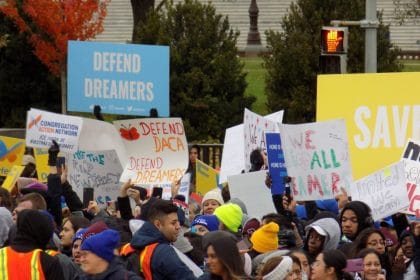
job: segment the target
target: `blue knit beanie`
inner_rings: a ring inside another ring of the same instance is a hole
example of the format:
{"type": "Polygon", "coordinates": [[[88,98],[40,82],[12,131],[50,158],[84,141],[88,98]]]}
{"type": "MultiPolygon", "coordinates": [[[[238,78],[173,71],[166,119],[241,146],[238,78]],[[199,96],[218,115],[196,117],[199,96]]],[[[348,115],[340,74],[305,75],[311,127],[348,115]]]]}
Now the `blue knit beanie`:
{"type": "Polygon", "coordinates": [[[213,231],[218,230],[219,226],[219,222],[217,217],[214,215],[199,215],[195,217],[191,224],[191,228],[192,227],[195,225],[201,225],[205,227],[210,231],[213,231]]]}
{"type": "Polygon", "coordinates": [[[97,222],[86,229],[85,233],[83,235],[82,240],[81,249],[84,250],[90,251],[108,262],[112,261],[114,257],[114,250],[119,244],[120,240],[120,236],[118,231],[112,230],[107,228],[103,222],[97,222]]]}

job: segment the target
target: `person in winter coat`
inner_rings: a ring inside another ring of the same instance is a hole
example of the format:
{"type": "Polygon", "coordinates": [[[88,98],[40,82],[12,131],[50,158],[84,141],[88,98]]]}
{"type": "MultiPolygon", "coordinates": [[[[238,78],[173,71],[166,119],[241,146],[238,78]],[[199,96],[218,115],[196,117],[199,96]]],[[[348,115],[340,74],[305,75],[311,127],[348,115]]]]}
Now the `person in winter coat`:
{"type": "Polygon", "coordinates": [[[304,244],[304,249],[309,255],[309,260],[311,264],[317,255],[323,251],[326,250],[336,249],[339,243],[340,239],[340,228],[338,222],[333,218],[323,218],[316,220],[304,228],[306,229],[306,240],[304,244]]]}
{"type": "Polygon", "coordinates": [[[138,280],[142,279],[134,273],[126,270],[119,259],[114,254],[114,249],[119,245],[120,237],[118,232],[107,227],[105,223],[101,222],[97,222],[87,228],[82,237],[80,263],[81,261],[81,268],[85,274],[79,278],[82,280],[87,280],[91,279],[100,280],[118,280],[122,279],[133,280],[138,280]]]}
{"type": "Polygon", "coordinates": [[[62,269],[58,260],[43,251],[46,247],[53,233],[53,224],[47,215],[35,210],[24,209],[17,214],[17,231],[15,237],[9,246],[0,249],[0,279],[18,279],[22,280],[41,279],[52,280],[64,278],[62,269]]]}
{"type": "Polygon", "coordinates": [[[139,230],[136,231],[130,243],[133,252],[126,257],[127,261],[127,268],[132,271],[142,276],[146,279],[160,280],[183,279],[183,280],[196,279],[193,273],[181,260],[171,243],[175,242],[180,230],[180,224],[178,218],[178,207],[171,202],[158,199],[151,205],[148,211],[148,219],[139,230]]]}

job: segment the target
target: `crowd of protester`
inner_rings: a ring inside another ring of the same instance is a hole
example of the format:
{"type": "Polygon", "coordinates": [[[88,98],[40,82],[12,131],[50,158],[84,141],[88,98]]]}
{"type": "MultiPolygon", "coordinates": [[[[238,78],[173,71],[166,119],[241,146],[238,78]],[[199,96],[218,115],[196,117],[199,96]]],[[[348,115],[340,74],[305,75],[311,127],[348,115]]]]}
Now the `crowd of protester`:
{"type": "MultiPolygon", "coordinates": [[[[374,222],[369,206],[359,201],[351,201],[344,190],[335,200],[296,202],[290,195],[272,196],[277,213],[268,213],[262,217],[254,217],[240,199],[231,197],[227,184],[221,190],[216,188],[203,195],[201,202],[195,197],[190,197],[187,204],[185,197],[177,193],[179,182],[174,183],[171,200],[164,200],[148,194],[147,190],[127,182],[121,185],[119,196],[103,207],[92,200],[86,208],[67,180],[67,169],[57,170],[59,147],[55,142],[49,149],[49,160],[50,172],[47,183],[43,184],[31,178],[36,177],[35,161],[29,155],[25,155],[23,175],[11,192],[0,188],[0,279],[155,279],[220,279],[337,280],[348,279],[389,280],[393,279],[420,280],[420,221],[403,213],[397,213],[386,219],[374,222]]],[[[264,161],[254,152],[251,159],[253,171],[263,169],[264,161]]],[[[199,152],[196,146],[191,150],[189,172],[194,173],[194,162],[199,152]]],[[[193,176],[191,189],[195,191],[195,177],[193,176]]],[[[266,181],[267,187],[271,186],[269,174],[266,181]]]]}

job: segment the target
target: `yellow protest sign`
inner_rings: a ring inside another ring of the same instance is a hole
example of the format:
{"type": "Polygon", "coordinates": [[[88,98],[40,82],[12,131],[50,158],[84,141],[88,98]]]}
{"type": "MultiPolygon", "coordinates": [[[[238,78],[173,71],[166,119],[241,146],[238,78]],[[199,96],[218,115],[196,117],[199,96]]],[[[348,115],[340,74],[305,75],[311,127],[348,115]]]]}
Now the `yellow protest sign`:
{"type": "Polygon", "coordinates": [[[48,165],[48,149],[44,148],[34,148],[34,155],[36,163],[36,167],[37,171],[38,179],[41,182],[47,182],[47,177],[50,172],[50,169],[48,165]]]}
{"type": "Polygon", "coordinates": [[[11,168],[15,165],[19,165],[22,163],[22,159],[25,148],[25,140],[23,139],[14,138],[10,137],[0,136],[0,176],[7,176],[11,168]]]}
{"type": "Polygon", "coordinates": [[[218,173],[215,169],[210,166],[199,160],[196,160],[196,191],[202,196],[208,192],[209,191],[218,187],[218,173]]]}
{"type": "Polygon", "coordinates": [[[346,122],[350,153],[350,158],[352,165],[353,179],[359,179],[400,160],[404,148],[408,139],[420,140],[420,73],[412,72],[400,73],[356,74],[334,75],[318,75],[317,104],[317,121],[344,118],[346,122]]]}
{"type": "Polygon", "coordinates": [[[14,186],[18,178],[19,178],[25,167],[26,166],[22,166],[14,165],[10,170],[4,182],[3,183],[2,187],[6,189],[10,192],[14,186]]]}

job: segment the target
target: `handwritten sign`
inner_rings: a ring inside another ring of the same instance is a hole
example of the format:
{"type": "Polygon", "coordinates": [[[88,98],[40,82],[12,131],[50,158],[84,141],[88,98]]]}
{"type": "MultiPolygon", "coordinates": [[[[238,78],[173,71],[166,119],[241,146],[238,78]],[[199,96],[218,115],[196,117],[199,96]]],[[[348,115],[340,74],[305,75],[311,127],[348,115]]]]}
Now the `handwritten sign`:
{"type": "Polygon", "coordinates": [[[266,171],[258,171],[256,172],[247,173],[231,176],[228,177],[229,190],[232,198],[238,198],[243,201],[247,208],[249,215],[261,219],[264,214],[275,212],[274,205],[272,201],[272,196],[270,191],[265,185],[266,171]]]}
{"type": "Polygon", "coordinates": [[[292,192],[296,200],[313,200],[334,198],[340,191],[340,186],[348,190],[352,181],[351,169],[345,123],[344,120],[332,120],[322,122],[293,125],[288,125],[280,124],[280,130],[281,140],[288,174],[292,179],[292,192]]]}
{"type": "Polygon", "coordinates": [[[22,161],[24,151],[25,143],[24,139],[12,138],[13,137],[0,136],[0,176],[7,176],[11,168],[15,165],[20,165],[22,161]]]}
{"type": "Polygon", "coordinates": [[[244,144],[245,152],[244,156],[245,160],[245,170],[247,171],[251,168],[250,157],[251,152],[257,148],[266,151],[265,132],[277,132],[279,131],[277,123],[252,112],[251,110],[245,109],[244,116],[244,144]]]}
{"type": "Polygon", "coordinates": [[[20,166],[14,165],[10,170],[5,180],[2,185],[2,187],[6,189],[10,192],[12,190],[16,183],[18,178],[19,178],[25,167],[24,166],[20,166]]]}
{"type": "Polygon", "coordinates": [[[119,133],[112,124],[102,121],[87,118],[83,118],[83,125],[81,133],[79,140],[79,149],[85,151],[96,151],[115,150],[122,165],[125,166],[127,159],[126,151],[125,146],[123,142],[119,133]]]}
{"type": "Polygon", "coordinates": [[[34,109],[32,109],[27,112],[26,135],[26,145],[30,147],[45,148],[50,148],[53,139],[60,145],[60,151],[71,153],[77,151],[78,147],[78,141],[83,122],[82,118],[52,113],[45,111],[34,109]]]}
{"type": "Polygon", "coordinates": [[[79,150],[66,158],[66,162],[68,169],[68,178],[69,182],[80,197],[83,197],[83,188],[89,187],[94,188],[94,197],[99,204],[106,204],[106,201],[115,200],[119,194],[120,184],[119,179],[122,173],[122,167],[115,151],[83,151],[79,150]]]}
{"type": "Polygon", "coordinates": [[[408,212],[409,213],[420,217],[420,142],[409,139],[405,149],[402,156],[405,168],[405,174],[406,178],[409,203],[408,212]]]}
{"type": "Polygon", "coordinates": [[[272,180],[271,193],[274,194],[283,194],[285,186],[284,183],[284,177],[287,176],[287,170],[285,164],[284,156],[283,151],[281,145],[281,139],[279,133],[273,133],[265,132],[267,147],[267,155],[269,168],[269,172],[272,180]]]}
{"type": "Polygon", "coordinates": [[[359,200],[364,202],[370,206],[374,220],[378,220],[396,213],[401,210],[407,207],[409,204],[406,188],[406,183],[404,173],[404,162],[399,162],[386,167],[361,179],[354,182],[351,186],[351,195],[353,200],[359,200]]]}
{"type": "Polygon", "coordinates": [[[132,44],[123,44],[96,42],[69,41],[68,56],[68,111],[92,112],[94,105],[100,105],[103,113],[144,116],[149,115],[150,108],[156,108],[160,116],[169,116],[169,46],[159,46],[132,44]]]}
{"type": "Polygon", "coordinates": [[[124,182],[131,179],[134,184],[153,184],[170,183],[178,180],[183,176],[188,165],[188,147],[183,124],[181,118],[151,118],[147,119],[134,119],[114,122],[115,126],[118,130],[125,146],[128,156],[128,163],[126,164],[122,175],[119,181],[124,182]]]}
{"type": "MultiPolygon", "coordinates": [[[[240,174],[245,168],[244,142],[244,138],[237,136],[240,135],[244,135],[244,125],[240,124],[230,128],[226,129],[223,149],[219,181],[220,184],[226,182],[228,176],[240,174]]],[[[281,123],[283,118],[284,111],[282,110],[277,112],[264,116],[264,118],[275,122],[281,123]]]]}
{"type": "Polygon", "coordinates": [[[209,191],[218,187],[218,173],[215,169],[201,161],[197,159],[196,162],[196,191],[197,191],[199,195],[203,196],[209,191]]]}

